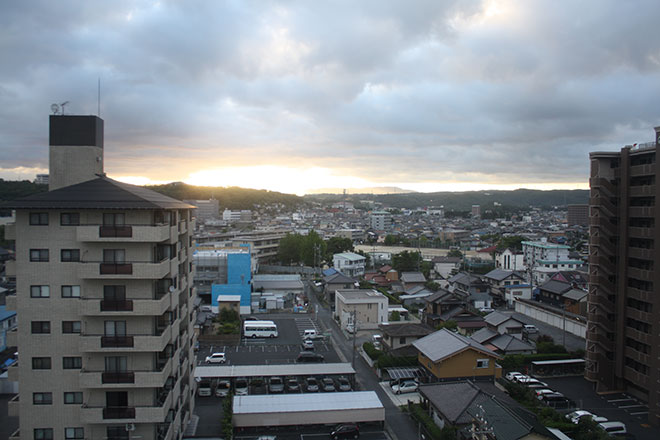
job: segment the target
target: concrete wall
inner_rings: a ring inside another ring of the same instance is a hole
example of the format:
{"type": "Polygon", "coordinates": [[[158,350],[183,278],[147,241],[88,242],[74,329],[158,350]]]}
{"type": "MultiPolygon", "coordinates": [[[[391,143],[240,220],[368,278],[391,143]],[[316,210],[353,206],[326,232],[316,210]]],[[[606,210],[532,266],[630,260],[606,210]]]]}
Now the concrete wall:
{"type": "MultiPolygon", "coordinates": [[[[530,302],[516,301],[515,304],[515,311],[531,317],[540,321],[561,329],[564,328],[562,313],[560,313],[530,302]]],[[[577,319],[567,314],[565,318],[565,329],[567,332],[582,338],[586,338],[586,321],[577,321],[577,319]]]]}

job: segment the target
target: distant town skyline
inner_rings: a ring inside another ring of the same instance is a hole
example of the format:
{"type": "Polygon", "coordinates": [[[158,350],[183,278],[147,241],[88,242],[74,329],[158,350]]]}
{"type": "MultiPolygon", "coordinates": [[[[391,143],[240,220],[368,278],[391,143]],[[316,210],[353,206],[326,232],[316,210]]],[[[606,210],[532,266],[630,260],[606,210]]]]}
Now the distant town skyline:
{"type": "Polygon", "coordinates": [[[618,151],[623,145],[653,141],[653,127],[660,125],[660,3],[654,0],[627,2],[609,0],[567,1],[513,1],[501,0],[396,2],[392,1],[336,2],[177,2],[155,1],[80,2],[44,1],[4,3],[0,31],[0,179],[30,179],[48,171],[48,116],[51,104],[68,101],[66,114],[97,114],[98,79],[101,83],[100,115],[105,121],[105,170],[111,178],[138,184],[180,181],[203,186],[236,186],[305,194],[319,188],[356,188],[393,187],[419,192],[515,189],[587,189],[590,151],[618,151]]]}

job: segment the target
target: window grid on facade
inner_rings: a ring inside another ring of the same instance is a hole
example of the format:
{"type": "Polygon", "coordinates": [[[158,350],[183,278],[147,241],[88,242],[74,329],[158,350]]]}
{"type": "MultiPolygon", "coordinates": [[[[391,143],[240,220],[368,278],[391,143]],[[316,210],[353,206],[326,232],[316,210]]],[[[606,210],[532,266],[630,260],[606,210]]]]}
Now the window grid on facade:
{"type": "Polygon", "coordinates": [[[49,250],[47,249],[30,249],[29,255],[31,263],[32,262],[48,262],[49,260],[49,250]]]}
{"type": "Polygon", "coordinates": [[[76,262],[80,261],[80,250],[78,249],[62,249],[61,252],[61,261],[64,262],[76,262]]]}
{"type": "Polygon", "coordinates": [[[80,286],[78,285],[63,285],[61,288],[61,293],[63,298],[80,298],[80,286]]]}
{"type": "Polygon", "coordinates": [[[50,334],[51,329],[50,328],[50,321],[32,321],[31,324],[31,333],[34,334],[50,334]]]}
{"type": "Polygon", "coordinates": [[[48,213],[42,212],[38,213],[30,213],[29,219],[30,221],[30,225],[48,225],[48,213]]]}
{"type": "Polygon", "coordinates": [[[62,333],[68,334],[69,333],[81,333],[81,322],[79,321],[63,321],[62,324],[62,333]]]}
{"type": "Polygon", "coordinates": [[[83,393],[81,392],[64,392],[64,404],[82,404],[83,402],[83,393]]]}
{"type": "Polygon", "coordinates": [[[37,392],[33,393],[33,404],[36,405],[51,405],[52,403],[52,393],[50,392],[37,392]]]}
{"type": "Polygon", "coordinates": [[[49,286],[45,285],[33,285],[30,289],[30,296],[33,298],[47,298],[50,296],[49,291],[49,286]]]}
{"type": "Polygon", "coordinates": [[[65,428],[65,438],[66,440],[73,439],[84,439],[84,429],[81,427],[67,427],[69,428],[65,428]]]}
{"type": "Polygon", "coordinates": [[[76,357],[78,356],[74,357],[63,357],[63,369],[81,369],[82,367],[82,357],[76,357]]]}
{"type": "Polygon", "coordinates": [[[49,357],[33,357],[32,360],[32,368],[36,370],[39,369],[51,369],[51,358],[49,357]]]}
{"type": "Polygon", "coordinates": [[[78,213],[61,213],[60,220],[61,227],[62,226],[75,226],[80,225],[80,214],[78,213]]]}
{"type": "Polygon", "coordinates": [[[38,428],[34,429],[34,439],[37,440],[52,440],[53,438],[53,429],[51,428],[38,428]]]}

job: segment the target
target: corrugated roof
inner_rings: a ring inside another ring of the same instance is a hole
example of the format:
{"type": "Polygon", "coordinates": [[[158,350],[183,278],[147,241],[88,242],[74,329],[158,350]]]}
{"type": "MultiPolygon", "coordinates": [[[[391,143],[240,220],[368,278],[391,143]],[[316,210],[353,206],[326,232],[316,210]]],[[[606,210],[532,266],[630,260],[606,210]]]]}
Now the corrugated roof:
{"type": "Polygon", "coordinates": [[[355,392],[329,393],[315,393],[272,395],[240,396],[235,396],[233,400],[233,414],[252,414],[298,412],[370,409],[384,409],[383,405],[374,391],[357,391],[355,392]]]}
{"type": "Polygon", "coordinates": [[[0,205],[5,208],[18,209],[190,209],[194,206],[145,188],[121,182],[105,177],[98,178],[44,193],[40,193],[0,205]]]}
{"type": "Polygon", "coordinates": [[[288,364],[266,365],[246,365],[196,366],[194,372],[195,378],[222,378],[245,377],[291,376],[324,375],[345,375],[356,374],[350,363],[316,363],[314,364],[288,364]]]}

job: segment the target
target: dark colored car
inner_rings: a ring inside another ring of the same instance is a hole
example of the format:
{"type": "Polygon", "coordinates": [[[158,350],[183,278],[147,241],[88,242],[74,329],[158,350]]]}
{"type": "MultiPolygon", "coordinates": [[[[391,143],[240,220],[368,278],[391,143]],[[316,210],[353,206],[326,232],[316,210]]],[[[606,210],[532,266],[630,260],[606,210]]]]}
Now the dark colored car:
{"type": "Polygon", "coordinates": [[[307,351],[305,352],[301,352],[298,356],[296,360],[297,363],[315,363],[324,362],[324,358],[322,355],[312,352],[307,351]]]}
{"type": "Polygon", "coordinates": [[[289,393],[299,393],[301,390],[300,385],[297,379],[295,378],[290,378],[286,380],[286,391],[289,393]]]}
{"type": "Polygon", "coordinates": [[[354,424],[343,424],[337,426],[331,431],[330,436],[333,440],[344,439],[356,439],[360,437],[358,425],[354,424]]]}

